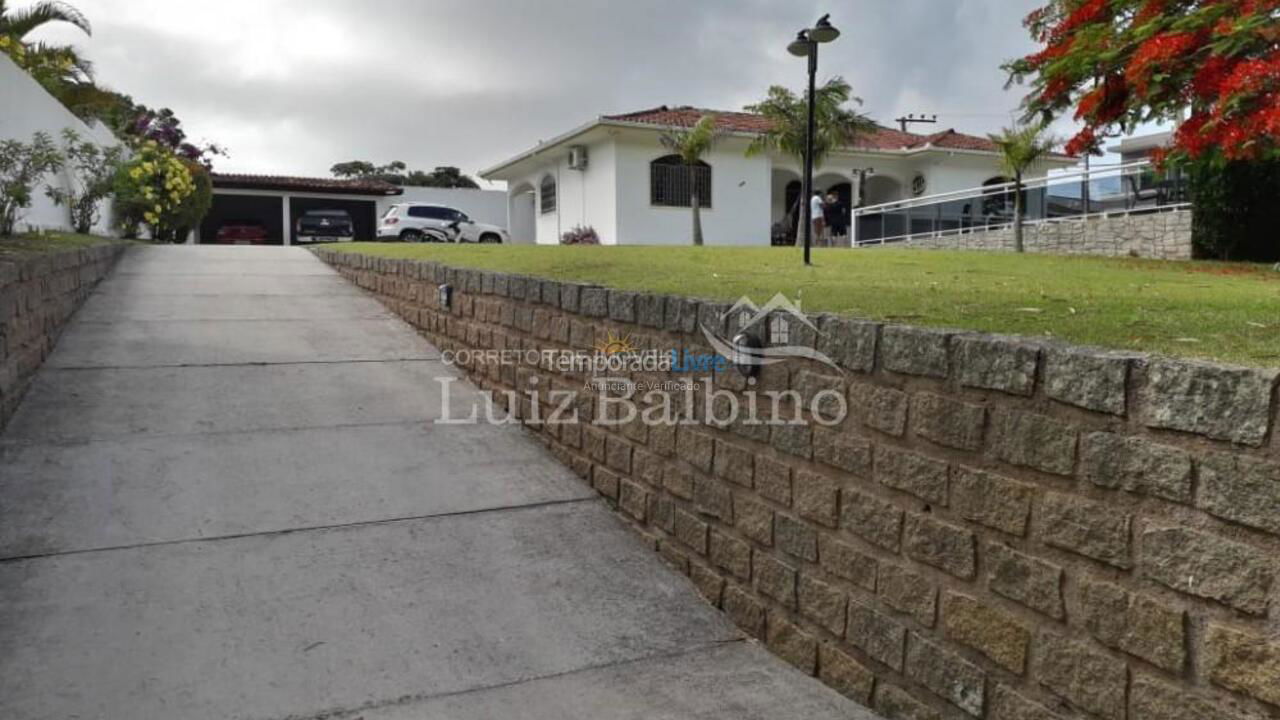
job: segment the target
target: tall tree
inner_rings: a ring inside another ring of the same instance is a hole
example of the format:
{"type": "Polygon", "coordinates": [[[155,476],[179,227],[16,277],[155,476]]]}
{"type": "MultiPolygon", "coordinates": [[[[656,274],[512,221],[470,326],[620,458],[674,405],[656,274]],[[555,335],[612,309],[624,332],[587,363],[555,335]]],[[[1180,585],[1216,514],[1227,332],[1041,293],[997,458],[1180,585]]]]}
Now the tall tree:
{"type": "Polygon", "coordinates": [[[1054,139],[1046,134],[1044,126],[1037,124],[1027,124],[1003,129],[1001,133],[990,135],[990,140],[997,146],[1000,153],[999,159],[1002,170],[1014,178],[1014,238],[1015,250],[1020,253],[1024,251],[1024,226],[1025,204],[1023,182],[1024,174],[1052,151],[1056,143],[1054,139]]]}
{"type": "Polygon", "coordinates": [[[717,116],[713,114],[705,114],[690,128],[673,128],[662,133],[659,138],[660,143],[673,154],[679,156],[688,173],[692,219],[692,243],[696,246],[703,246],[703,235],[700,214],[700,200],[697,183],[694,174],[704,155],[709,152],[724,134],[717,126],[717,116]]]}
{"type": "MultiPolygon", "coordinates": [[[[847,107],[848,103],[861,104],[862,100],[852,94],[852,88],[842,77],[836,76],[815,90],[815,129],[813,165],[816,170],[834,149],[854,144],[859,135],[875,132],[879,127],[867,116],[847,107]]],[[[770,86],[764,101],[744,107],[746,111],[762,115],[770,121],[771,129],[759,135],[748,147],[747,154],[751,156],[767,151],[777,151],[793,157],[803,167],[806,148],[808,94],[797,95],[784,86],[770,86]]],[[[808,198],[798,197],[796,206],[788,210],[788,215],[794,217],[800,202],[807,202],[808,198]]]]}
{"type": "Polygon", "coordinates": [[[1044,122],[1071,111],[1084,127],[1066,146],[1072,154],[1094,147],[1099,137],[1131,131],[1142,122],[1163,121],[1180,123],[1171,151],[1158,159],[1226,161],[1280,159],[1280,0],[1048,0],[1046,5],[1030,14],[1024,23],[1043,50],[1005,64],[1012,81],[1032,83],[1025,104],[1029,116],[1039,115],[1044,122]]]}
{"type": "Polygon", "coordinates": [[[479,188],[478,184],[454,166],[438,166],[430,173],[418,170],[408,171],[405,162],[395,161],[379,166],[367,161],[354,160],[334,164],[329,171],[336,177],[344,178],[375,179],[396,185],[450,188],[479,188]]]}

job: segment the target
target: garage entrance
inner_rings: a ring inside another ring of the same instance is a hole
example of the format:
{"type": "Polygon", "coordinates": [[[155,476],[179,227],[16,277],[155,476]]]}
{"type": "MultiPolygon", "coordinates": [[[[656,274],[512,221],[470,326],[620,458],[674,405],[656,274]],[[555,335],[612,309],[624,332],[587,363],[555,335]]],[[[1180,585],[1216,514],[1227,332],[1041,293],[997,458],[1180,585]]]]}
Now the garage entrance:
{"type": "Polygon", "coordinates": [[[226,225],[260,225],[267,233],[267,244],[278,245],[283,244],[283,198],[279,196],[239,195],[221,194],[214,192],[210,209],[201,224],[199,236],[201,244],[215,243],[218,229],[226,225]]]}
{"type": "Polygon", "coordinates": [[[212,206],[200,226],[198,242],[216,243],[219,229],[228,225],[246,225],[262,229],[249,235],[266,235],[268,245],[293,244],[297,222],[307,211],[326,210],[346,211],[352,218],[355,240],[370,241],[376,238],[378,199],[402,194],[402,188],[377,180],[246,175],[214,173],[212,206]]]}

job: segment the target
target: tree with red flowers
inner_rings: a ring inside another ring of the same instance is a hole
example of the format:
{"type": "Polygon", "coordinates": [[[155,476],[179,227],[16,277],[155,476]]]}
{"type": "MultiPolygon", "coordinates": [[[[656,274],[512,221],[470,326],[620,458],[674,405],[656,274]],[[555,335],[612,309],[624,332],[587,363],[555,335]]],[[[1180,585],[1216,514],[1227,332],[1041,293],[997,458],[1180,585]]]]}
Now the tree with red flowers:
{"type": "Polygon", "coordinates": [[[1031,13],[1024,23],[1043,50],[1005,65],[1013,81],[1030,81],[1032,91],[1024,103],[1029,114],[1047,121],[1070,112],[1085,126],[1066,146],[1070,154],[1096,151],[1103,137],[1132,131],[1139,123],[1155,121],[1179,122],[1173,144],[1158,160],[1224,162],[1280,159],[1280,0],[1050,0],[1046,6],[1031,13]]]}

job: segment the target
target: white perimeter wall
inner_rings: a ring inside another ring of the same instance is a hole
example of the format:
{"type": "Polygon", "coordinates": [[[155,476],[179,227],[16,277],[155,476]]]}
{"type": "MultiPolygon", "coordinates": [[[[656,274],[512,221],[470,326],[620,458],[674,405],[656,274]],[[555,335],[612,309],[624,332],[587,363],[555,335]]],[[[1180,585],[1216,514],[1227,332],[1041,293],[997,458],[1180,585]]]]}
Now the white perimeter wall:
{"type": "Polygon", "coordinates": [[[464,189],[422,187],[404,187],[402,195],[377,197],[377,212],[379,218],[390,205],[397,203],[416,202],[443,205],[461,210],[477,222],[491,224],[504,228],[508,227],[507,193],[501,190],[464,189]]]}
{"type": "MultiPolygon", "coordinates": [[[[79,134],[82,140],[89,140],[101,145],[118,145],[118,140],[100,123],[90,127],[77,118],[24,71],[15,65],[7,55],[0,54],[0,140],[12,139],[30,143],[34,132],[45,131],[57,146],[62,146],[61,132],[65,128],[70,128],[79,134]]],[[[65,188],[70,181],[65,171],[43,178],[33,189],[33,204],[19,218],[17,227],[20,232],[30,227],[49,230],[71,230],[67,208],[56,206],[45,194],[45,185],[56,184],[65,188]]],[[[101,204],[99,221],[93,232],[110,235],[109,200],[101,204]]]]}
{"type": "MultiPolygon", "coordinates": [[[[770,244],[771,208],[770,163],[764,156],[745,157],[746,140],[729,137],[703,159],[712,167],[712,207],[702,209],[701,216],[705,245],[766,246],[770,244]]],[[[619,136],[616,146],[617,158],[617,219],[619,244],[660,245],[690,245],[692,238],[691,210],[687,208],[659,207],[650,204],[650,162],[669,153],[657,141],[656,133],[643,133],[636,136],[619,136]]]]}

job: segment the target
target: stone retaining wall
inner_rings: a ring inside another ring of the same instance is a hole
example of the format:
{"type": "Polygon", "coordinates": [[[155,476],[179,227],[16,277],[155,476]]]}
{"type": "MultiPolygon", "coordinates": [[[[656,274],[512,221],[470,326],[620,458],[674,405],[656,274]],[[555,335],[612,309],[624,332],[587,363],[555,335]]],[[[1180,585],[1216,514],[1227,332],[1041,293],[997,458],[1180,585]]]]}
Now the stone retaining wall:
{"type": "Polygon", "coordinates": [[[4,425],[16,408],[32,377],[50,352],[63,325],[79,307],[97,282],[108,273],[127,245],[120,243],[56,252],[15,259],[0,259],[0,428],[4,425]]]}
{"type": "MultiPolygon", "coordinates": [[[[538,423],[528,388],[583,390],[587,377],[535,365],[471,364],[469,375],[515,412],[555,455],[595,487],[662,556],[688,576],[708,600],[781,657],[890,719],[989,718],[995,720],[1256,720],[1280,717],[1280,613],[1276,601],[1280,545],[1280,445],[1275,434],[1277,372],[1077,348],[1017,339],[817,315],[817,331],[792,336],[838,360],[840,371],[806,359],[766,366],[754,388],[732,369],[702,389],[684,425],[538,423]],[[846,397],[851,413],[840,425],[785,425],[723,424],[705,414],[752,390],[796,391],[786,403],[814,409],[846,397]]],[[[350,280],[372,292],[444,350],[590,348],[603,340],[628,336],[637,347],[707,351],[698,323],[720,324],[725,305],[318,249],[317,253],[350,280]],[[450,308],[440,306],[438,284],[455,289],[450,308]]],[[[575,405],[588,416],[606,402],[588,392],[575,405]]],[[[688,375],[636,373],[633,381],[683,380],[688,375]]],[[[545,420],[554,407],[535,408],[545,420]]]]}
{"type": "MultiPolygon", "coordinates": [[[[1074,219],[1034,223],[1024,226],[1024,246],[1027,252],[1080,255],[1123,256],[1171,260],[1184,260],[1192,258],[1192,212],[1189,208],[1160,212],[1095,216],[1084,220],[1074,219]]],[[[1014,250],[1013,228],[1004,228],[933,237],[917,236],[906,242],[889,244],[931,249],[1014,250]]]]}

